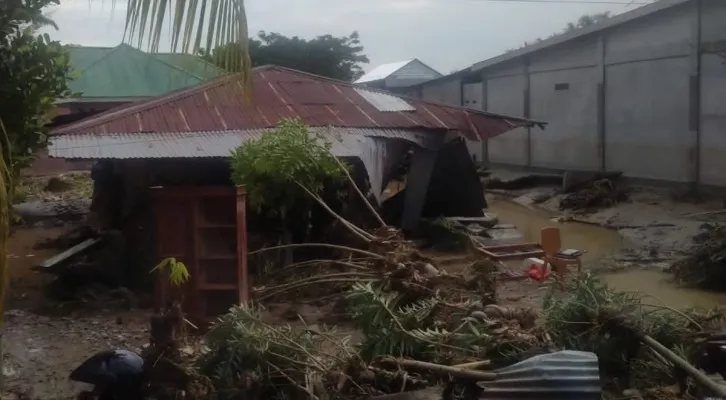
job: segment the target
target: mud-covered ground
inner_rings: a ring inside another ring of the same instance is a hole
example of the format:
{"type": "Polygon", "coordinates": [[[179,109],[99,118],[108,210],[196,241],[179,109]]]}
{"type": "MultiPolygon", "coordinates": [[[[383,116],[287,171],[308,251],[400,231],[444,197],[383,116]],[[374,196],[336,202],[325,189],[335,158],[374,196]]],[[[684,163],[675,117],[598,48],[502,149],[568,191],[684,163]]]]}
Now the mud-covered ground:
{"type": "Polygon", "coordinates": [[[52,227],[39,226],[16,229],[9,242],[10,293],[7,306],[5,332],[2,339],[4,385],[2,394],[4,399],[73,399],[82,386],[72,383],[67,379],[70,371],[95,352],[112,348],[126,348],[138,351],[147,340],[147,312],[142,310],[122,311],[114,304],[64,305],[48,299],[44,296],[44,287],[54,279],[48,274],[32,271],[32,267],[44,259],[63,250],[40,250],[33,248],[36,244],[61,235],[70,230],[72,226],[52,227]]]}
{"type": "MultiPolygon", "coordinates": [[[[111,348],[126,348],[138,351],[147,340],[148,310],[122,310],[114,304],[106,304],[102,301],[86,305],[61,306],[46,298],[42,290],[54,277],[34,271],[30,268],[62,250],[39,250],[34,248],[37,243],[59,236],[73,228],[68,222],[58,224],[32,224],[16,229],[8,247],[11,279],[5,334],[3,338],[3,374],[5,379],[2,399],[73,399],[81,387],[67,381],[70,371],[95,352],[111,348]]],[[[723,202],[717,199],[698,203],[677,201],[669,190],[633,187],[629,201],[585,215],[565,215],[565,220],[572,217],[585,222],[612,228],[606,232],[575,231],[574,236],[593,235],[589,243],[608,243],[602,248],[592,251],[593,245],[584,244],[599,261],[586,264],[586,268],[623,268],[639,266],[665,267],[690,245],[702,222],[715,220],[718,216],[710,215],[695,217],[690,215],[723,208],[723,202]]],[[[555,188],[540,187],[488,195],[490,202],[505,198],[527,207],[538,208],[537,213],[519,219],[524,226],[530,220],[556,218],[564,214],[557,210],[559,195],[535,207],[533,198],[541,198],[542,193],[554,194],[555,188]]],[[[540,292],[538,283],[530,281],[514,281],[501,284],[501,301],[505,304],[535,304],[540,292]]],[[[309,322],[325,322],[327,316],[322,307],[288,309],[282,306],[269,309],[276,319],[290,323],[297,314],[304,314],[309,322]]],[[[66,199],[80,197],[65,193],[49,195],[44,194],[45,181],[28,184],[27,200],[66,199]]],[[[437,256],[443,269],[455,269],[466,260],[458,255],[442,254],[437,256]]],[[[79,178],[82,183],[77,191],[85,197],[89,188],[87,182],[79,178]]],[[[512,265],[512,271],[521,272],[520,265],[512,265]]],[[[573,239],[576,243],[563,245],[575,247],[580,239],[573,239]]],[[[506,179],[506,171],[499,174],[506,179]]]]}

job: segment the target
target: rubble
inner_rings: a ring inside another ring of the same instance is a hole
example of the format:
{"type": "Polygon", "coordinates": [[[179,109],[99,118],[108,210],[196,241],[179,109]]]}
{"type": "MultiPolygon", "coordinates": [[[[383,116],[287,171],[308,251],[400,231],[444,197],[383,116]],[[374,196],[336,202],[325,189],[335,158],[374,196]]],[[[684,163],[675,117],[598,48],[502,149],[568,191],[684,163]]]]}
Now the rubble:
{"type": "Polygon", "coordinates": [[[726,278],[726,227],[721,225],[703,224],[700,233],[693,238],[694,246],[679,260],[670,266],[670,270],[679,283],[704,289],[724,291],[723,283],[726,278]]]}
{"type": "Polygon", "coordinates": [[[619,203],[627,200],[627,193],[622,185],[622,183],[615,179],[604,178],[581,185],[575,190],[561,198],[559,205],[560,210],[585,210],[593,208],[611,207],[619,203]]]}

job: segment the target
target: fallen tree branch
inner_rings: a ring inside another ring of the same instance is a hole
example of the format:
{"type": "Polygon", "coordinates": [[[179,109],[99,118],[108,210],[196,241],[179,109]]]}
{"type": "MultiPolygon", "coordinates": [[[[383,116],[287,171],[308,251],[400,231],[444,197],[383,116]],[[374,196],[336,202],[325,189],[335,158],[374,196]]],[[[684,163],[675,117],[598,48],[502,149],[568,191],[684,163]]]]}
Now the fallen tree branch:
{"type": "Polygon", "coordinates": [[[317,284],[340,282],[354,283],[357,282],[370,282],[377,281],[377,279],[371,279],[337,278],[329,278],[325,279],[319,279],[310,281],[302,282],[297,282],[293,285],[282,288],[271,293],[267,293],[256,297],[256,301],[261,301],[280,294],[290,290],[310,285],[317,284]]]}
{"type": "Polygon", "coordinates": [[[321,206],[345,226],[354,234],[366,242],[370,243],[374,237],[374,236],[353,224],[338,214],[334,211],[318,196],[312,192],[307,188],[299,182],[295,181],[295,183],[317,202],[321,206]]]}
{"type": "Polygon", "coordinates": [[[472,370],[467,368],[463,368],[454,366],[448,366],[425,362],[421,361],[389,358],[386,358],[380,361],[383,363],[394,363],[401,367],[432,372],[441,375],[449,375],[458,378],[467,379],[477,381],[492,381],[498,378],[498,374],[493,372],[485,372],[472,370]]]}
{"type": "Polygon", "coordinates": [[[481,360],[483,361],[479,361],[461,364],[454,365],[451,367],[456,368],[471,370],[478,369],[483,367],[487,367],[491,366],[491,360],[481,360]]]}
{"type": "Polygon", "coordinates": [[[358,187],[350,174],[341,161],[336,157],[332,157],[338,164],[344,172],[350,182],[357,193],[380,224],[382,228],[388,225],[385,222],[373,206],[368,200],[367,198],[358,187]]]}
{"type": "Polygon", "coordinates": [[[715,382],[703,373],[651,337],[647,335],[643,335],[636,332],[642,342],[647,345],[666,359],[689,374],[695,380],[700,384],[704,386],[717,395],[722,397],[726,397],[726,387],[722,386],[715,382]]]}
{"type": "Polygon", "coordinates": [[[387,258],[380,254],[365,250],[341,245],[337,245],[325,243],[297,243],[293,244],[288,244],[268,247],[249,252],[248,255],[252,255],[265,252],[274,250],[278,250],[287,248],[306,247],[324,247],[347,251],[362,254],[378,259],[384,260],[387,258]]]}

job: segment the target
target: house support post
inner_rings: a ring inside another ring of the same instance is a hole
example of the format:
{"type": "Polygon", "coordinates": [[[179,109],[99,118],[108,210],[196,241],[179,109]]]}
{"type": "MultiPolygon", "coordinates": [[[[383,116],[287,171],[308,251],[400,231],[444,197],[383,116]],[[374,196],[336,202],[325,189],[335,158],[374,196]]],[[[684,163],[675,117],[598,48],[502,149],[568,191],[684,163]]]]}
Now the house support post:
{"type": "Polygon", "coordinates": [[[691,43],[693,43],[690,49],[690,69],[689,102],[689,135],[692,139],[692,144],[689,152],[691,183],[693,192],[698,192],[701,177],[701,126],[700,119],[701,109],[700,105],[701,99],[701,50],[702,46],[701,39],[702,12],[701,7],[701,0],[698,0],[692,3],[691,18],[691,43]]]}
{"type": "MultiPolygon", "coordinates": [[[[531,62],[529,57],[525,57],[525,68],[524,73],[525,83],[523,101],[523,114],[524,118],[531,118],[531,67],[530,69],[531,62]]],[[[532,167],[533,162],[532,147],[532,128],[528,126],[526,129],[526,167],[532,167]]]]}
{"type": "Polygon", "coordinates": [[[599,163],[599,168],[601,172],[605,172],[607,167],[606,160],[606,75],[605,56],[606,52],[605,43],[605,36],[602,32],[598,38],[597,45],[598,49],[597,82],[596,92],[597,94],[597,119],[596,123],[597,129],[597,144],[599,163]]]}
{"type": "Polygon", "coordinates": [[[420,147],[416,148],[412,154],[410,168],[406,184],[403,215],[401,226],[404,232],[412,232],[417,229],[424,207],[427,193],[433,170],[435,166],[439,145],[434,149],[424,148],[420,147]]]}

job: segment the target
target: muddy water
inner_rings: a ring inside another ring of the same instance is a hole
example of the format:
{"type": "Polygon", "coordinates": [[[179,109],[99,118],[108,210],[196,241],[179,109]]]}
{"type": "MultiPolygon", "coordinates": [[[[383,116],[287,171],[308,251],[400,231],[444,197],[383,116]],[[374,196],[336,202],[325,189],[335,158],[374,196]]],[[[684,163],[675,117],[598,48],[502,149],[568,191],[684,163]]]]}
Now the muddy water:
{"type": "Polygon", "coordinates": [[[507,199],[495,198],[488,201],[490,211],[497,215],[501,224],[511,224],[517,227],[527,241],[532,242],[540,242],[540,232],[543,227],[558,226],[561,232],[562,247],[588,251],[583,256],[584,265],[599,261],[605,256],[619,249],[622,244],[622,238],[616,231],[593,225],[578,223],[557,223],[549,213],[543,210],[525,206],[507,199]]]}
{"type": "Polygon", "coordinates": [[[632,269],[627,271],[605,274],[602,280],[609,285],[620,290],[638,292],[642,294],[644,303],[658,305],[665,305],[673,308],[696,307],[709,308],[719,305],[726,305],[726,294],[678,287],[671,282],[669,274],[656,270],[632,269]]]}
{"type": "MultiPolygon", "coordinates": [[[[527,241],[539,242],[540,230],[548,226],[556,226],[560,227],[563,248],[574,248],[588,251],[583,257],[584,267],[592,267],[603,261],[603,257],[618,251],[623,244],[622,238],[616,231],[593,225],[578,223],[557,223],[547,211],[525,206],[504,198],[488,198],[489,210],[497,215],[500,223],[515,225],[527,241]]],[[[670,274],[662,271],[641,269],[636,266],[626,271],[601,274],[603,281],[613,288],[624,291],[636,291],[644,296],[644,303],[663,305],[676,308],[691,307],[712,307],[718,305],[726,305],[726,294],[710,292],[679,287],[670,281],[670,274]]]]}

